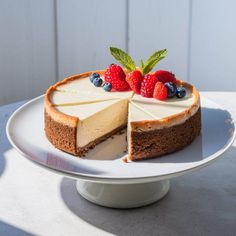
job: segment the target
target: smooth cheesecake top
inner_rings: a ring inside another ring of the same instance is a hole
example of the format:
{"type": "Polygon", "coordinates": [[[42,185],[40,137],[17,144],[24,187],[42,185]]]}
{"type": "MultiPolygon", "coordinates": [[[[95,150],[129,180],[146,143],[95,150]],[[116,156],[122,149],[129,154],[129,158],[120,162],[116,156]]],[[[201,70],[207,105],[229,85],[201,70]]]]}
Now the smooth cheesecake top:
{"type": "MultiPolygon", "coordinates": [[[[85,97],[94,99],[99,98],[107,99],[112,98],[119,98],[117,99],[127,98],[131,97],[133,95],[133,91],[115,92],[107,92],[101,87],[96,87],[90,82],[89,77],[91,73],[92,72],[88,72],[80,75],[71,77],[60,83],[60,81],[55,87],[56,91],[73,93],[78,94],[80,94],[85,97]]],[[[97,73],[101,74],[101,78],[104,79],[103,75],[105,71],[102,71],[97,73]]]]}
{"type": "Polygon", "coordinates": [[[195,87],[185,82],[179,80],[177,83],[178,86],[184,86],[187,92],[185,97],[180,99],[178,98],[173,98],[167,99],[163,101],[157,100],[153,98],[147,98],[136,94],[132,97],[129,115],[129,119],[134,130],[140,131],[165,128],[185,122],[188,118],[196,113],[200,105],[200,97],[198,92],[195,87]]]}
{"type": "MultiPolygon", "coordinates": [[[[164,101],[160,101],[153,98],[146,98],[136,94],[131,91],[125,92],[105,92],[102,87],[96,87],[90,82],[89,77],[92,72],[87,72],[82,74],[73,76],[65,79],[50,87],[45,96],[45,108],[48,113],[52,113],[55,118],[67,124],[68,122],[72,125],[76,125],[79,120],[85,119],[99,111],[109,106],[119,99],[129,99],[129,121],[134,129],[138,131],[160,128],[184,122],[188,117],[193,115],[198,109],[200,105],[200,99],[198,91],[191,85],[182,81],[178,81],[178,85],[182,85],[186,88],[187,94],[185,97],[180,99],[176,98],[171,98],[164,101]]],[[[103,76],[104,71],[95,71],[103,76]]]]}

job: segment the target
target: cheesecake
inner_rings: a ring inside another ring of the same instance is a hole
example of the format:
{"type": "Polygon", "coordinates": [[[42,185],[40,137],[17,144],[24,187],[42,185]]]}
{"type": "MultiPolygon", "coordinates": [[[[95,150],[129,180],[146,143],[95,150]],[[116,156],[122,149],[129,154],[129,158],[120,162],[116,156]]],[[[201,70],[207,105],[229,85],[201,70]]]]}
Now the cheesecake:
{"type": "MultiPolygon", "coordinates": [[[[177,80],[176,85],[183,86],[186,90],[186,96],[180,99],[175,97],[161,101],[154,98],[148,98],[135,93],[131,90],[123,91],[104,91],[103,87],[97,87],[92,84],[90,80],[90,76],[94,71],[84,73],[67,78],[50,87],[46,92],[44,101],[45,133],[47,138],[56,148],[76,156],[84,156],[91,149],[103,141],[127,127],[127,150],[128,160],[137,160],[158,157],[177,151],[187,146],[200,134],[201,128],[201,118],[200,97],[197,89],[193,86],[183,81],[177,80]]],[[[104,80],[105,70],[96,71],[104,80]]]]}

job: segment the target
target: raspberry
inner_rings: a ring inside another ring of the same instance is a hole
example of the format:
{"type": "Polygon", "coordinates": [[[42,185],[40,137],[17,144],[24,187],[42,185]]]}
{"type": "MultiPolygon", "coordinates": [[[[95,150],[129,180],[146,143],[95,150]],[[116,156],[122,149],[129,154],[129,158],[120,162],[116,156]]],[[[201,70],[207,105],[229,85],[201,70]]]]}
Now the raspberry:
{"type": "Polygon", "coordinates": [[[146,74],[144,77],[144,78],[141,84],[141,91],[140,89],[141,96],[146,97],[153,97],[153,93],[155,85],[157,81],[157,77],[153,74],[146,74]]]}
{"type": "Polygon", "coordinates": [[[126,76],[123,70],[120,66],[115,64],[111,64],[107,69],[105,72],[104,77],[105,81],[111,84],[112,84],[112,89],[116,90],[117,91],[126,91],[130,89],[129,85],[126,81],[125,78],[126,76]]]}
{"type": "Polygon", "coordinates": [[[142,84],[143,77],[141,72],[137,70],[133,71],[127,74],[126,79],[126,80],[128,83],[130,87],[136,94],[140,94],[141,82],[142,84]]]}
{"type": "Polygon", "coordinates": [[[157,82],[154,89],[153,96],[155,98],[159,100],[163,100],[167,98],[167,89],[165,85],[161,82],[157,82]]]}
{"type": "Polygon", "coordinates": [[[119,91],[129,91],[130,89],[130,88],[126,81],[116,80],[114,80],[111,82],[112,86],[112,90],[119,91]]]}
{"type": "Polygon", "coordinates": [[[162,70],[159,70],[154,73],[157,76],[158,80],[159,81],[164,83],[169,82],[171,82],[175,84],[176,82],[176,80],[175,75],[170,72],[162,70]]]}

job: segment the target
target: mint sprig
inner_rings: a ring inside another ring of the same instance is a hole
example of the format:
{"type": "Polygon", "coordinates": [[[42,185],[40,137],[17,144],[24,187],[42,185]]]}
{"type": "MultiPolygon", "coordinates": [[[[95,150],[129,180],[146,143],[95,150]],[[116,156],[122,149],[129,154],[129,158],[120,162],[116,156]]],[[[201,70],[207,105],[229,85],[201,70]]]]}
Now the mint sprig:
{"type": "MultiPolygon", "coordinates": [[[[123,66],[130,72],[136,70],[136,66],[133,60],[127,53],[122,50],[118,48],[112,47],[110,47],[110,52],[113,57],[123,66]]],[[[141,70],[142,74],[144,75],[150,72],[155,66],[158,62],[166,57],[167,53],[167,49],[165,49],[157,51],[150,56],[148,60],[144,63],[143,60],[140,60],[141,70]]]]}
{"type": "Polygon", "coordinates": [[[163,49],[163,50],[156,51],[155,53],[151,55],[149,59],[144,63],[143,62],[142,60],[141,62],[141,70],[143,75],[144,75],[150,72],[155,66],[158,62],[166,57],[167,53],[167,49],[163,49]]]}
{"type": "Polygon", "coordinates": [[[125,52],[118,48],[112,47],[110,47],[110,52],[113,57],[129,71],[129,72],[132,71],[136,70],[136,66],[134,62],[130,56],[125,52]]]}

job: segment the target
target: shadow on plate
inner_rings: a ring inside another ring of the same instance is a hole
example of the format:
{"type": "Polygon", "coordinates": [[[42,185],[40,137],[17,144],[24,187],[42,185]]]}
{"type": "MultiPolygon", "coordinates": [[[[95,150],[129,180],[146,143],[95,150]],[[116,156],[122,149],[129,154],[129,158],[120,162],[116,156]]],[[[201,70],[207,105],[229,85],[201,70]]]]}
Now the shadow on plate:
{"type": "Polygon", "coordinates": [[[73,173],[84,173],[93,175],[100,174],[104,174],[104,172],[91,167],[92,166],[85,165],[83,161],[79,162],[78,163],[78,159],[74,156],[67,153],[65,153],[59,150],[55,150],[55,152],[46,149],[40,148],[37,146],[33,144],[28,145],[28,143],[18,144],[18,140],[14,140],[14,141],[17,147],[18,146],[22,153],[24,153],[27,158],[35,163],[47,168],[51,170],[55,170],[64,172],[73,173]]]}
{"type": "Polygon", "coordinates": [[[96,146],[94,149],[90,150],[84,158],[88,160],[115,160],[120,158],[124,156],[124,153],[128,153],[126,152],[127,146],[126,138],[127,136],[127,130],[125,129],[121,131],[120,134],[114,135],[105,141],[96,146]]]}
{"type": "Polygon", "coordinates": [[[229,142],[232,137],[235,127],[231,115],[228,111],[220,109],[216,109],[203,107],[202,110],[202,131],[200,136],[193,141],[190,145],[183,149],[177,152],[158,158],[147,160],[139,161],[140,164],[145,162],[150,163],[177,163],[196,162],[200,161],[212,155],[216,152],[222,148],[229,142]]]}

